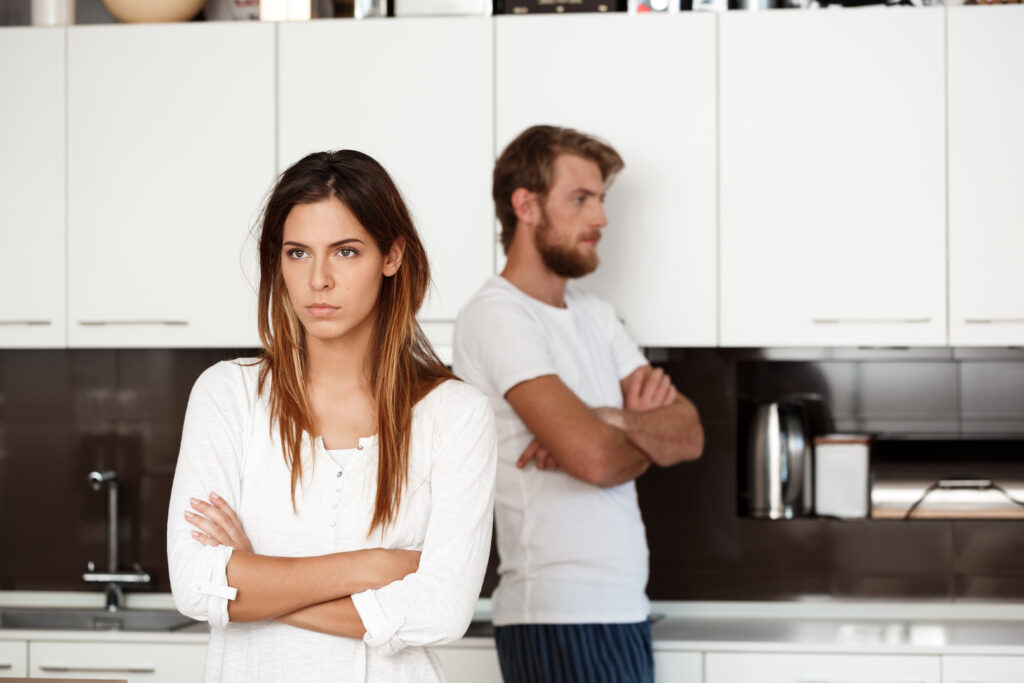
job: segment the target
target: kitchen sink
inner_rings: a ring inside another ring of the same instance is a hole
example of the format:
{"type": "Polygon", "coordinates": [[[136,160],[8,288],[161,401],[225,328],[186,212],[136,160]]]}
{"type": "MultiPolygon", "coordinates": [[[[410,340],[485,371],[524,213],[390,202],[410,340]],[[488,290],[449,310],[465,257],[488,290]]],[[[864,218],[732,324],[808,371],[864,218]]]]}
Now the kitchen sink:
{"type": "Polygon", "coordinates": [[[201,623],[184,616],[174,611],[162,610],[125,609],[114,611],[108,611],[104,609],[44,608],[1,608],[0,613],[0,628],[7,629],[95,630],[140,631],[178,631],[201,623]]]}

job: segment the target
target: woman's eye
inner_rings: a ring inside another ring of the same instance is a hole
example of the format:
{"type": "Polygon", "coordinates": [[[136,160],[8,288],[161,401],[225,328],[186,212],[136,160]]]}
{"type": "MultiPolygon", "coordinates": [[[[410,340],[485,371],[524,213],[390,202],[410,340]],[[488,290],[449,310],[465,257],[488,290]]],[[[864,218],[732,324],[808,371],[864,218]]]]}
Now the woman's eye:
{"type": "Polygon", "coordinates": [[[344,247],[339,249],[337,253],[342,256],[346,258],[352,257],[358,253],[353,249],[348,247],[344,247]]]}
{"type": "Polygon", "coordinates": [[[286,252],[289,257],[298,259],[299,258],[303,258],[306,256],[306,252],[304,250],[296,248],[292,248],[286,252]]]}

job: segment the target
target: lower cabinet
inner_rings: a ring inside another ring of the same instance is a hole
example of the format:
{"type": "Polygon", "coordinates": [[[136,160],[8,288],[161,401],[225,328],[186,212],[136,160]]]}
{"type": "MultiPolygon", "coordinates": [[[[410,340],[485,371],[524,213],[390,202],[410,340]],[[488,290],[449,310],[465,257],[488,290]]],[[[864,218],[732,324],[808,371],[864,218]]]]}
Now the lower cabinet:
{"type": "Polygon", "coordinates": [[[703,683],[703,655],[699,652],[682,652],[660,651],[656,650],[654,654],[655,676],[655,683],[703,683]]]}
{"type": "Polygon", "coordinates": [[[22,678],[27,676],[27,662],[28,642],[23,640],[13,640],[9,641],[0,641],[0,678],[10,678],[15,677],[22,678]]]}
{"type": "Polygon", "coordinates": [[[1024,683],[1024,657],[1018,656],[942,656],[942,683],[1024,683]]]}
{"type": "Polygon", "coordinates": [[[942,681],[940,656],[878,655],[724,653],[710,652],[705,657],[705,683],[938,683],[942,681]]]}
{"type": "Polygon", "coordinates": [[[503,683],[496,649],[491,640],[486,643],[468,645],[463,641],[459,641],[454,644],[435,648],[435,652],[440,660],[444,671],[447,683],[503,683]]]}
{"type": "Polygon", "coordinates": [[[28,646],[29,671],[28,676],[32,678],[125,680],[129,683],[183,683],[202,680],[207,648],[205,644],[115,642],[31,641],[28,646]]]}

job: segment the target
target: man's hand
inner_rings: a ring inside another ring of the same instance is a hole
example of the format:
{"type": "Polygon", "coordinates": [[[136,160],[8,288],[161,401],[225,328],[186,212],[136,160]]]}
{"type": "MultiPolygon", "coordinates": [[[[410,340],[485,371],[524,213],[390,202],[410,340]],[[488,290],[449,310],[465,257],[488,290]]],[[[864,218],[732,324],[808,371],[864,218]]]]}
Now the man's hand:
{"type": "Polygon", "coordinates": [[[669,376],[661,368],[653,368],[649,365],[636,369],[626,380],[623,394],[625,410],[642,412],[670,405],[675,402],[679,395],[669,376]]]}
{"type": "Polygon", "coordinates": [[[518,459],[516,466],[521,469],[525,468],[532,460],[536,467],[541,470],[556,470],[561,468],[555,459],[540,443],[537,439],[533,439],[518,459]]]}

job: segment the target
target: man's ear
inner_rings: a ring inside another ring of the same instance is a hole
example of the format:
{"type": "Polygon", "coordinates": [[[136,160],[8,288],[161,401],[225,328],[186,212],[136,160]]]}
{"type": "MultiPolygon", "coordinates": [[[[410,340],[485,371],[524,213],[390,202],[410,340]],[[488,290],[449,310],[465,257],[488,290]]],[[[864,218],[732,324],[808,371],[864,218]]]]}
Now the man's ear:
{"type": "Polygon", "coordinates": [[[525,188],[519,187],[511,194],[511,203],[519,222],[529,225],[538,223],[540,216],[540,209],[539,198],[537,194],[525,188]]]}
{"type": "Polygon", "coordinates": [[[391,247],[385,256],[382,272],[385,277],[391,277],[397,273],[402,263],[406,242],[404,237],[398,236],[393,242],[391,247]]]}

